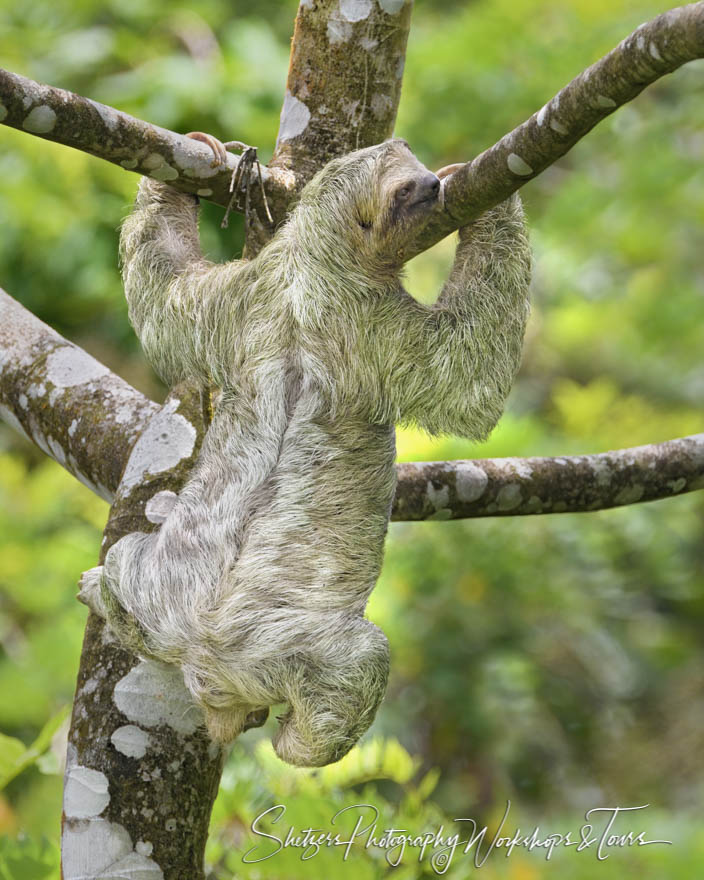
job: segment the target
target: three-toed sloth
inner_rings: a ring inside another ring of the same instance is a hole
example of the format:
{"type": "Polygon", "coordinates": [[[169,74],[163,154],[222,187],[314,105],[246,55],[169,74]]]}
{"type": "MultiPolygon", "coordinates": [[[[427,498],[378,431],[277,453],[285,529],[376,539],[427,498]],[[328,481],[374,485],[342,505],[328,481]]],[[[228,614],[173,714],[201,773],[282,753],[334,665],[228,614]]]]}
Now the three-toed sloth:
{"type": "Polygon", "coordinates": [[[294,211],[255,259],[215,265],[202,258],[197,231],[197,200],[155,180],[142,179],[135,208],[121,232],[121,258],[130,318],[150,362],[169,384],[187,378],[223,389],[193,472],[158,533],[130,533],[110,548],[103,566],[83,576],[83,598],[108,620],[125,643],[142,654],[182,666],[186,685],[204,710],[210,736],[227,743],[241,731],[249,714],[277,703],[289,704],[273,741],[278,755],[291,764],[317,766],[342,758],[369,727],[385,691],[390,657],[385,636],[363,613],[379,573],[394,490],[394,423],[415,423],[433,434],[449,432],[476,439],[485,437],[498,420],[519,363],[527,312],[530,258],[521,205],[516,195],[461,230],[452,272],[432,308],[415,301],[401,286],[401,252],[437,205],[441,184],[398,139],[331,160],[304,189],[294,211]]]}

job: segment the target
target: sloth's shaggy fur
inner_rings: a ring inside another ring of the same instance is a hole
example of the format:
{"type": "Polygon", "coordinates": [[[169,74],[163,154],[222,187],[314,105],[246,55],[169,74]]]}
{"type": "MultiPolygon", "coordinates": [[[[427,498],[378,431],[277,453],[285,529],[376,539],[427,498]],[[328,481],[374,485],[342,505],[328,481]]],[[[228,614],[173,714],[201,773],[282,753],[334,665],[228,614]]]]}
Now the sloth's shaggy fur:
{"type": "Polygon", "coordinates": [[[497,421],[518,366],[526,318],[530,259],[520,202],[515,196],[461,231],[454,266],[436,305],[426,308],[401,287],[399,250],[424,222],[437,197],[437,181],[398,139],[333,160],[307,185],[288,221],[255,259],[216,265],[204,261],[199,247],[195,199],[155,181],[142,179],[134,212],[123,225],[121,253],[130,317],[150,361],[169,384],[188,377],[223,389],[193,473],[158,533],[126,535],[109,550],[104,566],[83,576],[83,596],[136,652],[181,665],[188,688],[203,707],[209,732],[216,740],[229,741],[241,731],[250,712],[281,702],[289,703],[273,742],[279,757],[296,765],[321,765],[341,758],[370,725],[385,691],[389,663],[386,636],[363,615],[379,572],[394,488],[394,422],[414,422],[432,433],[449,432],[483,439],[497,421]]]}

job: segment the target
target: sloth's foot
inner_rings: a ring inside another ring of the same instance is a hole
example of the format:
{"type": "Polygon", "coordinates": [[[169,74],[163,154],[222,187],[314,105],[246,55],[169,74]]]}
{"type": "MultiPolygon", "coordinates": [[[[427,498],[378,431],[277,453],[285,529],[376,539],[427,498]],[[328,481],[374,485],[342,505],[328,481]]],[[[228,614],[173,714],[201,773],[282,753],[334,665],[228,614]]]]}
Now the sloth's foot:
{"type": "Polygon", "coordinates": [[[102,597],[101,589],[103,570],[103,566],[97,566],[86,571],[82,574],[78,584],[79,590],[77,597],[78,600],[89,607],[93,612],[104,619],[106,618],[106,612],[102,597]]]}
{"type": "Polygon", "coordinates": [[[204,706],[206,726],[210,737],[213,741],[225,744],[232,742],[239,734],[249,729],[262,726],[267,719],[269,711],[267,707],[250,710],[246,707],[238,706],[220,709],[204,706]]]}

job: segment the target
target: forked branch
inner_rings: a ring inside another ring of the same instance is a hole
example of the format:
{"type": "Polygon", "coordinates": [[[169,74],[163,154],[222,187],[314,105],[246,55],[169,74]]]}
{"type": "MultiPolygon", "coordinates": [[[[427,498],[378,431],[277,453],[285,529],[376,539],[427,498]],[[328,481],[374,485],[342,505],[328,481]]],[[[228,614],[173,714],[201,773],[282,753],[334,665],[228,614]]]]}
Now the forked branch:
{"type": "MultiPolygon", "coordinates": [[[[444,186],[444,203],[405,257],[412,257],[509,196],[564,155],[597,124],[640,93],[648,85],[690,61],[704,57],[704,0],[671,10],[640,26],[613,50],[574,79],[526,121],[449,177],[444,186]]],[[[17,129],[79,149],[138,173],[167,181],[175,187],[224,206],[229,201],[229,185],[236,158],[231,157],[226,168],[213,168],[211,150],[195,141],[70,92],[38,83],[0,68],[0,121],[17,129]]],[[[276,222],[281,221],[300,184],[311,175],[309,170],[298,180],[292,171],[278,164],[263,171],[264,185],[276,222]]],[[[307,142],[306,125],[286,141],[292,150],[299,140],[307,142]]],[[[258,197],[257,185],[252,186],[255,210],[258,197]]]]}

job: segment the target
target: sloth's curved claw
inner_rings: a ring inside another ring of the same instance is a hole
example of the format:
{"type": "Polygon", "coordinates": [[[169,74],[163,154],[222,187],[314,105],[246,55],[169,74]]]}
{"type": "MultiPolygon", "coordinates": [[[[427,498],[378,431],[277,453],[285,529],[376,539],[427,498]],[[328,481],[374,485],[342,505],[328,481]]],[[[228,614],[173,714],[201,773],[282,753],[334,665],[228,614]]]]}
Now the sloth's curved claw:
{"type": "MultiPolygon", "coordinates": [[[[213,136],[209,134],[197,131],[186,133],[185,136],[203,143],[207,145],[212,150],[214,158],[211,164],[214,167],[227,164],[227,145],[222,142],[213,136]]],[[[227,142],[231,144],[236,142],[227,142]]]]}
{"type": "Polygon", "coordinates": [[[450,176],[463,167],[465,163],[454,163],[456,164],[447,165],[435,172],[436,176],[437,177],[442,180],[444,178],[450,176]]]}

